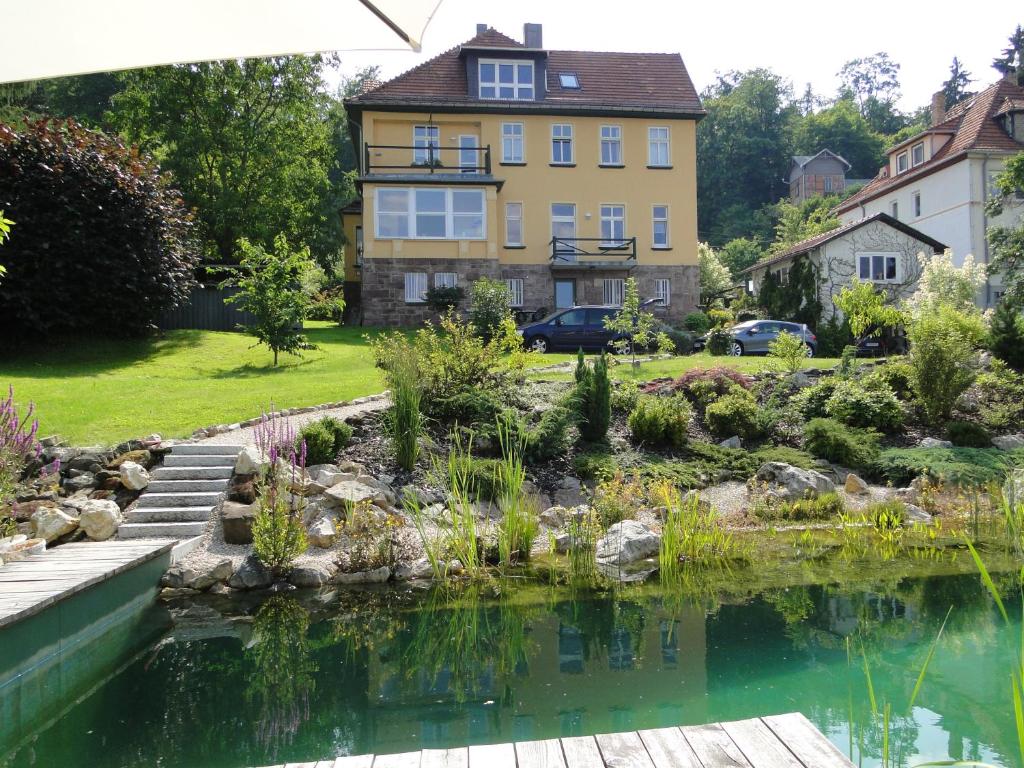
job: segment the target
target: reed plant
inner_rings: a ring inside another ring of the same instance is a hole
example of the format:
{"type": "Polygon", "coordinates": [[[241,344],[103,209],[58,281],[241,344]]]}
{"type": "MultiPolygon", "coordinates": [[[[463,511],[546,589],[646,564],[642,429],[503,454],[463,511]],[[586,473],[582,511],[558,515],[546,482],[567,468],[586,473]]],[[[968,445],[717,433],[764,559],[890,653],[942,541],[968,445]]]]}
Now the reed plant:
{"type": "Polygon", "coordinates": [[[539,529],[538,512],[535,500],[523,495],[523,486],[526,480],[526,474],[522,459],[525,440],[508,422],[498,420],[497,429],[502,457],[495,466],[495,487],[501,489],[498,504],[503,516],[498,531],[499,561],[503,569],[528,559],[539,529]]]}
{"type": "Polygon", "coordinates": [[[424,429],[424,418],[420,409],[422,396],[419,366],[416,357],[394,358],[387,371],[387,378],[390,388],[391,405],[387,412],[386,423],[388,432],[393,444],[396,461],[405,471],[411,471],[415,465],[419,454],[419,441],[424,429]]]}
{"type": "Polygon", "coordinates": [[[481,531],[478,530],[474,505],[476,482],[472,470],[472,432],[465,436],[458,432],[453,432],[450,449],[444,461],[435,460],[433,474],[447,487],[447,523],[449,527],[445,542],[445,551],[460,561],[467,572],[473,576],[479,575],[483,565],[481,554],[481,531]]]}
{"type": "Polygon", "coordinates": [[[569,535],[568,556],[570,579],[571,583],[580,584],[593,584],[598,575],[596,563],[596,544],[603,530],[596,514],[590,509],[584,512],[571,514],[566,527],[569,535]]]}
{"type": "Polygon", "coordinates": [[[733,559],[740,559],[743,554],[739,543],[731,533],[726,531],[720,523],[717,514],[709,505],[703,504],[696,494],[685,500],[677,488],[667,483],[662,483],[655,488],[653,496],[659,499],[666,510],[659,556],[659,566],[664,576],[670,576],[677,572],[682,562],[703,565],[721,564],[733,559]]]}

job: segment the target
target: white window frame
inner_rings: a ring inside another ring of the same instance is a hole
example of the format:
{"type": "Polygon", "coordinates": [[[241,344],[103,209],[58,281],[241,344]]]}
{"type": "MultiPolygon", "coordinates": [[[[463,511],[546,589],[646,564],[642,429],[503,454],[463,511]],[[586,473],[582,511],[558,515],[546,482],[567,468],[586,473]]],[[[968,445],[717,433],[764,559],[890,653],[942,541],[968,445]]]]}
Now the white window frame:
{"type": "Polygon", "coordinates": [[[413,165],[428,165],[430,161],[430,147],[434,146],[433,158],[436,163],[440,160],[440,127],[436,125],[413,125],[413,165]]]}
{"type": "Polygon", "coordinates": [[[487,229],[486,194],[484,188],[470,187],[435,187],[431,186],[403,187],[378,186],[375,191],[374,207],[375,215],[375,238],[382,240],[487,240],[487,229]],[[403,212],[393,211],[381,211],[380,198],[382,192],[404,192],[406,196],[406,234],[397,236],[382,235],[380,225],[382,216],[400,217],[403,212]],[[417,191],[440,191],[445,193],[445,212],[418,211],[416,207],[417,191]],[[417,224],[417,215],[445,217],[445,234],[441,236],[418,235],[417,224]],[[455,196],[469,192],[478,193],[481,207],[479,211],[467,212],[455,212],[455,196]],[[479,216],[481,227],[480,235],[456,235],[457,220],[479,216]]]}
{"type": "Polygon", "coordinates": [[[670,216],[669,211],[669,206],[666,204],[654,204],[652,207],[652,249],[661,250],[669,249],[671,244],[669,220],[670,216]],[[664,224],[664,243],[658,243],[657,226],[660,222],[664,224]],[[658,216],[658,209],[664,209],[664,216],[658,216]]]}
{"type": "Polygon", "coordinates": [[[438,272],[434,274],[434,288],[454,288],[458,287],[458,272],[438,272]]]}
{"type": "Polygon", "coordinates": [[[482,166],[481,160],[481,154],[478,150],[480,145],[479,138],[476,134],[460,134],[457,139],[459,152],[458,153],[458,164],[461,173],[479,173],[478,167],[482,166]],[[466,140],[471,140],[471,143],[466,143],[466,140]],[[469,163],[465,162],[468,158],[469,163]]]}
{"type": "Polygon", "coordinates": [[[404,283],[405,303],[425,303],[426,299],[425,296],[428,284],[428,275],[424,272],[406,272],[404,275],[404,283]]]}
{"type": "Polygon", "coordinates": [[[499,100],[512,101],[525,100],[532,101],[536,99],[536,69],[533,61],[517,59],[479,59],[478,64],[478,90],[479,98],[486,100],[499,100]],[[500,70],[501,66],[512,66],[513,78],[512,83],[500,83],[500,70]],[[529,66],[530,78],[528,83],[518,81],[521,66],[529,66]],[[483,69],[485,65],[494,65],[494,80],[484,80],[483,69]],[[501,88],[512,88],[513,95],[501,95],[501,88]],[[484,88],[493,88],[493,95],[485,95],[484,88]],[[526,90],[530,91],[529,95],[522,95],[526,90]]]}
{"type": "Polygon", "coordinates": [[[505,278],[506,287],[509,293],[509,298],[510,306],[518,308],[523,306],[524,300],[524,278],[505,278]]]}
{"type": "Polygon", "coordinates": [[[551,127],[551,163],[554,165],[573,165],[575,162],[574,146],[574,132],[572,123],[553,123],[551,127]],[[561,148],[562,159],[556,159],[556,146],[561,148]],[[568,147],[568,159],[565,159],[565,148],[568,147]]]}
{"type": "Polygon", "coordinates": [[[831,194],[833,190],[833,177],[830,175],[825,175],[823,178],[823,190],[826,195],[831,194]]]}
{"type": "Polygon", "coordinates": [[[924,142],[922,141],[913,145],[910,150],[910,159],[911,167],[915,167],[922,164],[924,161],[924,142]],[[918,159],[916,155],[918,150],[920,150],[920,159],[918,159]]]}
{"type": "Polygon", "coordinates": [[[601,125],[599,129],[600,140],[599,145],[599,165],[618,167],[624,165],[622,139],[622,125],[601,125]],[[606,148],[609,152],[606,158],[606,148]],[[613,155],[617,159],[612,159],[613,155]]]}
{"type": "Polygon", "coordinates": [[[914,190],[911,195],[911,211],[914,218],[920,218],[922,214],[921,193],[919,190],[914,190]]]}
{"type": "MultiPolygon", "coordinates": [[[[552,239],[559,236],[557,233],[557,228],[559,224],[571,224],[572,228],[572,234],[566,238],[575,238],[577,230],[577,207],[575,203],[553,202],[550,207],[550,215],[552,239]],[[571,217],[566,215],[555,215],[555,206],[564,206],[571,207],[572,211],[571,217]]],[[[562,261],[572,262],[576,261],[576,253],[572,248],[559,252],[562,261]]]]}
{"type": "Polygon", "coordinates": [[[895,284],[900,282],[900,263],[899,254],[895,252],[880,252],[866,251],[856,253],[857,263],[856,275],[860,280],[877,284],[895,284]],[[874,279],[874,262],[875,258],[883,259],[882,265],[883,275],[888,274],[887,263],[891,260],[893,267],[893,278],[884,277],[880,279],[874,279]],[[867,261],[868,277],[862,277],[862,264],[867,261]]]}
{"type": "Polygon", "coordinates": [[[669,126],[648,126],[648,167],[671,167],[671,132],[669,126]],[[664,161],[660,158],[661,153],[660,148],[664,148],[664,161]],[[664,136],[655,136],[655,132],[663,132],[664,136]]]}
{"type": "Polygon", "coordinates": [[[604,278],[602,287],[603,289],[603,303],[612,306],[622,306],[625,294],[625,280],[622,278],[604,278]]]}
{"type": "Polygon", "coordinates": [[[525,124],[521,122],[503,122],[502,127],[502,163],[525,163],[525,124]]]}
{"type": "Polygon", "coordinates": [[[626,246],[626,207],[624,203],[600,203],[599,208],[599,229],[601,240],[599,245],[603,248],[620,248],[626,246]],[[618,224],[621,234],[616,236],[616,224],[618,224]],[[605,230],[606,221],[609,225],[607,237],[605,230]]]}
{"type": "Polygon", "coordinates": [[[517,201],[505,202],[505,246],[524,246],[523,218],[523,210],[524,206],[523,202],[517,201]],[[519,228],[519,236],[515,239],[511,237],[509,225],[513,221],[517,221],[519,228]]]}
{"type": "Polygon", "coordinates": [[[896,171],[897,175],[904,173],[909,169],[909,154],[906,150],[896,155],[896,171]]]}
{"type": "Polygon", "coordinates": [[[668,307],[671,302],[671,280],[668,278],[656,278],[654,294],[659,301],[661,306],[668,307]]]}

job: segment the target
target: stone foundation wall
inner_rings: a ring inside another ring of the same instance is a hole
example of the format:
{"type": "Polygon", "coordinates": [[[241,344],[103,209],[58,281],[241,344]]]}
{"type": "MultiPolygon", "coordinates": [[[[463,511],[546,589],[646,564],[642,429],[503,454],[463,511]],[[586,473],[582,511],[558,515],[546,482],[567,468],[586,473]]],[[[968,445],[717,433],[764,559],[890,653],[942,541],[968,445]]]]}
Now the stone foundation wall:
{"type": "Polygon", "coordinates": [[[425,272],[428,277],[428,288],[434,286],[434,274],[441,272],[456,272],[459,276],[459,284],[467,293],[466,307],[468,304],[468,292],[472,283],[482,277],[496,279],[501,278],[498,261],[491,259],[368,258],[364,261],[361,293],[362,325],[373,326],[417,326],[429,319],[435,319],[438,314],[425,303],[405,303],[405,272],[425,272]]]}

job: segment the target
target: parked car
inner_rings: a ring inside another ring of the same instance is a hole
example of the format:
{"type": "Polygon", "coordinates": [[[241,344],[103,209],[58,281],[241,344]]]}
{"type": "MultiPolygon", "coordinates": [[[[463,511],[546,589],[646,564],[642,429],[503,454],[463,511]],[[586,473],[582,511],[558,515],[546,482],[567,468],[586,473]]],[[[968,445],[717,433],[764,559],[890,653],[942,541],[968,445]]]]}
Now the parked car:
{"type": "Polygon", "coordinates": [[[908,341],[902,329],[896,329],[889,326],[880,330],[872,326],[864,336],[857,340],[856,344],[858,356],[873,356],[902,355],[908,352],[908,341]]]}
{"type": "Polygon", "coordinates": [[[605,318],[614,316],[619,310],[617,306],[603,305],[579,306],[555,311],[541,320],[520,326],[517,330],[527,348],[542,353],[553,351],[575,351],[581,348],[587,351],[598,351],[609,348],[612,343],[620,339],[622,335],[608,330],[604,324],[605,318]]]}
{"type": "MultiPolygon", "coordinates": [[[[807,356],[812,358],[816,351],[817,339],[813,332],[804,324],[766,319],[746,321],[735,325],[730,329],[732,339],[728,348],[728,354],[734,356],[761,354],[767,354],[771,343],[776,339],[781,332],[785,331],[802,338],[807,348],[807,356]]],[[[702,351],[706,346],[708,336],[706,334],[694,341],[694,351],[702,351]]]]}

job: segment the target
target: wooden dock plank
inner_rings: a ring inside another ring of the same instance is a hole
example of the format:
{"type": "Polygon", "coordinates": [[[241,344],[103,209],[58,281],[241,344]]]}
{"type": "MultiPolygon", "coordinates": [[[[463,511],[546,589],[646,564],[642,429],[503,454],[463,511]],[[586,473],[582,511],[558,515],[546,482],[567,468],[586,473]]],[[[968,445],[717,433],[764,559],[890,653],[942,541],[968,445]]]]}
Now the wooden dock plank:
{"type": "Polygon", "coordinates": [[[642,730],[638,733],[650,757],[656,768],[702,768],[701,764],[689,743],[685,739],[678,728],[667,728],[642,730]]]}
{"type": "Polygon", "coordinates": [[[426,749],[422,751],[420,768],[467,768],[469,759],[467,747],[453,749],[426,749]]]}
{"type": "Polygon", "coordinates": [[[374,757],[372,754],[361,755],[343,756],[335,759],[332,764],[332,768],[371,768],[374,757]]]}
{"type": "Polygon", "coordinates": [[[373,763],[373,768],[419,768],[422,753],[419,750],[414,752],[410,752],[381,755],[375,755],[373,763]]]}
{"type": "Polygon", "coordinates": [[[588,736],[586,737],[567,737],[561,739],[562,746],[567,768],[604,768],[604,764],[600,750],[594,737],[588,736]]]}
{"type": "Polygon", "coordinates": [[[622,733],[599,734],[595,736],[604,764],[616,768],[655,768],[639,735],[635,732],[624,732],[622,733]]]}
{"type": "Polygon", "coordinates": [[[822,766],[834,766],[838,768],[852,768],[852,762],[833,744],[801,713],[791,713],[782,715],[766,716],[762,720],[800,761],[807,768],[822,766]]]}
{"type": "Polygon", "coordinates": [[[558,739],[516,742],[515,747],[518,768],[566,768],[566,763],[561,744],[558,739]]]}
{"type": "Polygon", "coordinates": [[[749,762],[720,724],[708,724],[710,725],[683,727],[681,732],[694,751],[704,768],[751,768],[749,762]]]}
{"type": "Polygon", "coordinates": [[[468,768],[516,768],[516,759],[514,745],[510,743],[488,745],[473,745],[468,748],[468,768]]]}
{"type": "Polygon", "coordinates": [[[803,768],[802,764],[778,737],[762,720],[756,719],[722,723],[722,728],[731,738],[754,768],[803,768]]]}

